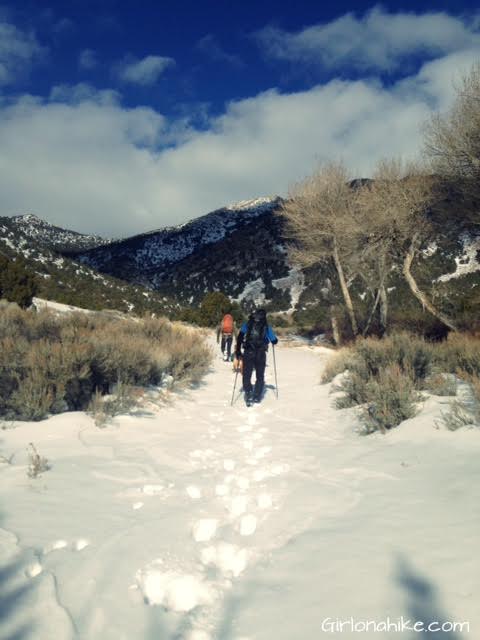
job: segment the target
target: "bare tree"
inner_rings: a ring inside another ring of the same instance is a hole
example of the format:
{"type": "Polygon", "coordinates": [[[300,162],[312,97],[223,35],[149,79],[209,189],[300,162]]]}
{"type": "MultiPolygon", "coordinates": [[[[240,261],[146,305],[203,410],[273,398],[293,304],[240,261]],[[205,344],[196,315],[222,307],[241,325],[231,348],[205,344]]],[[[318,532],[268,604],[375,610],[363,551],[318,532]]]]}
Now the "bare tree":
{"type": "Polygon", "coordinates": [[[425,126],[425,154],[431,163],[432,171],[441,178],[448,200],[454,199],[457,204],[462,206],[464,212],[468,213],[476,224],[480,224],[479,212],[480,194],[480,63],[475,63],[456,89],[456,99],[450,111],[444,114],[435,114],[425,126]]]}
{"type": "MultiPolygon", "coordinates": [[[[349,288],[349,281],[355,271],[354,264],[358,253],[355,249],[360,227],[356,212],[356,193],[349,185],[351,179],[345,167],[341,164],[332,163],[321,167],[318,171],[295,185],[290,191],[288,198],[282,206],[281,214],[286,220],[286,234],[293,242],[290,254],[292,261],[302,267],[308,267],[320,263],[328,263],[332,264],[338,277],[338,281],[350,321],[353,335],[358,335],[358,326],[349,288]]],[[[338,328],[333,303],[331,303],[332,329],[338,340],[338,328]]]]}
{"type": "Polygon", "coordinates": [[[363,266],[369,265],[371,277],[377,288],[377,300],[382,306],[382,322],[386,325],[387,303],[387,295],[386,291],[387,279],[395,262],[400,258],[403,264],[402,268],[403,274],[413,294],[426,309],[452,330],[456,330],[454,323],[447,315],[435,307],[418,285],[412,273],[412,265],[422,247],[432,235],[432,228],[428,214],[434,198],[433,177],[414,165],[404,165],[398,160],[384,160],[377,165],[372,181],[367,188],[362,189],[359,195],[359,206],[363,213],[362,219],[367,220],[365,247],[361,258],[363,266]]]}

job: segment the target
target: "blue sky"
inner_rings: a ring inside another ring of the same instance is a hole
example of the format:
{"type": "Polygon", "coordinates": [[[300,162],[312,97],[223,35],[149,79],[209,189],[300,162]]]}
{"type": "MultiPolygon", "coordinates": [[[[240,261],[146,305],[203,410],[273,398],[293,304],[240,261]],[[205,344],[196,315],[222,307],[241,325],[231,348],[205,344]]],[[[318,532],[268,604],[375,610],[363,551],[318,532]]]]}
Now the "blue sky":
{"type": "Polygon", "coordinates": [[[367,176],[378,159],[391,155],[413,158],[421,150],[421,126],[433,111],[448,109],[454,94],[453,85],[480,57],[480,12],[472,2],[367,3],[245,0],[241,2],[73,0],[66,2],[26,2],[4,3],[0,4],[0,216],[32,212],[55,224],[110,236],[121,236],[182,222],[232,202],[273,194],[286,195],[291,184],[312,171],[321,161],[344,160],[355,176],[367,176]]]}

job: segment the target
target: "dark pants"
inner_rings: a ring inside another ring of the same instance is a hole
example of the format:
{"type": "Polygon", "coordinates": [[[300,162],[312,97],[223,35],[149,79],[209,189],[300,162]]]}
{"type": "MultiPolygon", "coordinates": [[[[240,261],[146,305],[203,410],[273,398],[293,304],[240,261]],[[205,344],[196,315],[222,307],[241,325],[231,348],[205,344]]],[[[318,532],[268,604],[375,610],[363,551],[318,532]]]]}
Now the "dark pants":
{"type": "Polygon", "coordinates": [[[233,336],[230,334],[222,334],[221,345],[221,350],[223,354],[225,351],[225,347],[227,350],[227,356],[229,360],[231,356],[231,349],[233,336]]]}
{"type": "Polygon", "coordinates": [[[266,364],[266,351],[263,347],[259,349],[246,349],[243,355],[243,389],[249,395],[252,391],[252,387],[251,378],[254,369],[256,377],[254,391],[254,396],[260,398],[262,394],[264,385],[264,375],[266,364]]]}

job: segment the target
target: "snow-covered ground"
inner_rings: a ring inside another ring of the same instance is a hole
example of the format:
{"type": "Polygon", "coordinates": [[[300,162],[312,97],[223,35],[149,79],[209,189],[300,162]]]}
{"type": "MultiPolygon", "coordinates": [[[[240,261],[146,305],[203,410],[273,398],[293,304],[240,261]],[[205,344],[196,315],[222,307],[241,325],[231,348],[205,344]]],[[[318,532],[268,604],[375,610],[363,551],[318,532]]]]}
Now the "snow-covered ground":
{"type": "Polygon", "coordinates": [[[21,640],[168,640],[295,640],[434,637],[455,640],[480,637],[478,536],[480,532],[480,431],[467,429],[454,433],[434,427],[446,400],[429,398],[420,415],[387,435],[359,436],[354,410],[334,411],[329,386],[319,386],[321,369],[329,354],[325,348],[279,346],[276,350],[280,397],[275,397],[271,354],[267,371],[267,393],[261,405],[247,409],[240,398],[230,407],[233,379],[230,365],[218,359],[203,385],[162,408],[146,407],[143,415],[117,417],[112,425],[100,430],[85,413],[64,414],[40,423],[21,423],[0,432],[0,584],[0,637],[21,640]],[[469,622],[470,632],[419,633],[393,630],[403,617],[404,624],[469,622]],[[28,477],[27,443],[32,442],[52,468],[34,479],[28,477]]]}

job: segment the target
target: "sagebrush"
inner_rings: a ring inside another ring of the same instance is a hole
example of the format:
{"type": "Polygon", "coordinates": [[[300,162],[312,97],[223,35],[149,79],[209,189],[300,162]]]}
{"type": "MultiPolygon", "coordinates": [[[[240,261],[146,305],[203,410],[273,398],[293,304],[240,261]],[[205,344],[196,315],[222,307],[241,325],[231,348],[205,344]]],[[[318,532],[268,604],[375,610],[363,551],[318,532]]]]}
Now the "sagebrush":
{"type": "Polygon", "coordinates": [[[349,349],[341,350],[328,362],[321,381],[329,382],[342,371],[347,371],[337,389],[344,393],[335,401],[338,409],[362,405],[362,421],[367,432],[388,430],[415,414],[420,391],[427,391],[435,395],[454,396],[457,392],[457,379],[463,379],[471,395],[470,406],[460,401],[454,403],[452,412],[445,417],[445,422],[450,429],[469,424],[477,424],[480,420],[480,337],[476,335],[453,333],[443,342],[431,343],[416,335],[404,332],[381,338],[358,339],[349,349]]]}
{"type": "Polygon", "coordinates": [[[33,312],[20,310],[16,305],[1,304],[0,309],[0,415],[10,419],[39,420],[49,414],[69,410],[81,410],[87,408],[94,393],[109,394],[117,384],[141,387],[161,384],[165,376],[172,376],[176,383],[197,383],[208,370],[211,360],[211,353],[202,335],[192,328],[160,318],[147,319],[118,317],[102,314],[75,313],[62,316],[55,315],[48,311],[33,312]]]}

